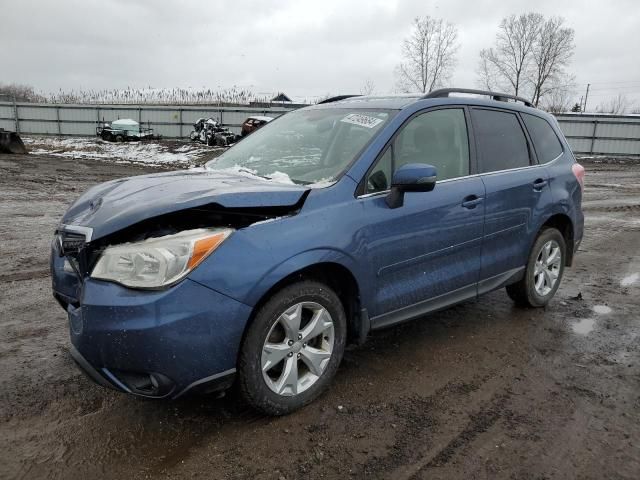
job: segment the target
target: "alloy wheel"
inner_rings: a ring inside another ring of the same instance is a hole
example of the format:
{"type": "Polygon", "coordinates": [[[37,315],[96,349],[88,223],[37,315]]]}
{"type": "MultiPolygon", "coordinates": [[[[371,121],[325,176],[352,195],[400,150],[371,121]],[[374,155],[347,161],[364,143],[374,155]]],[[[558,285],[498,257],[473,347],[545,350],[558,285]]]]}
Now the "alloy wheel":
{"type": "Polygon", "coordinates": [[[335,339],[334,323],[330,314],[322,305],[314,302],[301,302],[290,307],[279,316],[271,328],[263,345],[261,357],[261,365],[263,377],[268,387],[274,392],[283,396],[293,396],[301,393],[317,382],[324,372],[332,356],[335,339]]]}
{"type": "Polygon", "coordinates": [[[552,291],[556,284],[560,273],[562,258],[562,252],[559,244],[554,240],[548,240],[542,247],[537,257],[534,268],[534,286],[538,295],[544,297],[552,291]]]}

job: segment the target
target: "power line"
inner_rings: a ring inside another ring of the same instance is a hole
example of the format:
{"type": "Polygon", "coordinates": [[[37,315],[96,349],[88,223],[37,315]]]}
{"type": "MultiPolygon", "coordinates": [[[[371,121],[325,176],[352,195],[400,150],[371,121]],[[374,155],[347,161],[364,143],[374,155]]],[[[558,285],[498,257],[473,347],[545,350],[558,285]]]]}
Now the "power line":
{"type": "MultiPolygon", "coordinates": [[[[617,96],[616,94],[596,93],[594,94],[590,93],[589,97],[613,97],[617,96]]],[[[640,95],[640,90],[637,91],[629,92],[618,93],[625,96],[631,96],[640,95]]]]}
{"type": "Polygon", "coordinates": [[[591,85],[611,84],[632,83],[640,83],[640,80],[629,80],[625,81],[618,81],[598,82],[592,82],[591,85]]]}
{"type": "Polygon", "coordinates": [[[615,87],[600,87],[592,88],[592,90],[605,91],[609,91],[626,90],[630,89],[635,90],[640,89],[640,85],[635,86],[615,87]]]}

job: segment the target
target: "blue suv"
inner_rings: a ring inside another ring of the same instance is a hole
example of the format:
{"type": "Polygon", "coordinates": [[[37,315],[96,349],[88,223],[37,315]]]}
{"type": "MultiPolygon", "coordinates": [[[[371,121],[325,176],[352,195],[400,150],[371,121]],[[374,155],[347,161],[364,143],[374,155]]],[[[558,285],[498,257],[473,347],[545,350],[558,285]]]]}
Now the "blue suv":
{"type": "Polygon", "coordinates": [[[190,391],[210,392],[225,389],[235,382],[247,403],[271,415],[286,414],[312,401],[327,387],[338,369],[347,343],[362,343],[369,332],[409,320],[502,287],[519,306],[542,307],[555,295],[566,266],[570,266],[583,234],[582,194],[584,170],[576,161],[554,118],[522,99],[503,94],[463,89],[441,89],[424,96],[340,97],[285,114],[244,139],[202,168],[119,179],[93,187],[74,203],[61,220],[52,245],[51,265],[54,296],[68,313],[73,359],[100,385],[143,397],[176,398],[190,391]]]}

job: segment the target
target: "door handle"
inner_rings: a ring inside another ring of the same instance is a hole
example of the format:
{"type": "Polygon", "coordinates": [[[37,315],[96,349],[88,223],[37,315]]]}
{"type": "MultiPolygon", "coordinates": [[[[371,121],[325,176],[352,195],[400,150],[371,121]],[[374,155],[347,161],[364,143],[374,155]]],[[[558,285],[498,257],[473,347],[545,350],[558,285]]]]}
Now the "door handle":
{"type": "Polygon", "coordinates": [[[540,191],[541,190],[548,184],[548,181],[544,179],[540,178],[534,181],[533,186],[534,190],[540,191]]]}
{"type": "Polygon", "coordinates": [[[483,201],[483,198],[475,195],[472,195],[465,197],[462,203],[463,208],[472,209],[474,208],[483,201]]]}

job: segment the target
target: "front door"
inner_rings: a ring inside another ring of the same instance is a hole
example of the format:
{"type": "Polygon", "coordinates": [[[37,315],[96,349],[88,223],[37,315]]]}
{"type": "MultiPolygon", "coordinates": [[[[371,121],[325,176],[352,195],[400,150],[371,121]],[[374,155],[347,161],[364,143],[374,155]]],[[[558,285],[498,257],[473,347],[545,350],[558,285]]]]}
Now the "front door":
{"type": "Polygon", "coordinates": [[[439,299],[450,301],[475,296],[479,272],[483,231],[485,190],[481,178],[470,175],[470,156],[465,112],[463,108],[445,108],[419,114],[406,123],[367,174],[365,194],[360,197],[367,226],[363,232],[371,274],[376,284],[374,306],[369,313],[374,327],[381,324],[390,323],[419,314],[421,306],[436,305],[439,299]],[[385,202],[393,172],[401,166],[410,163],[426,163],[437,167],[437,185],[432,192],[406,192],[402,207],[390,209],[385,202]]]}

